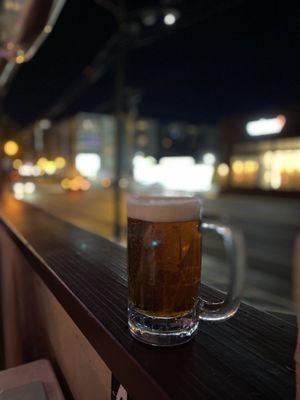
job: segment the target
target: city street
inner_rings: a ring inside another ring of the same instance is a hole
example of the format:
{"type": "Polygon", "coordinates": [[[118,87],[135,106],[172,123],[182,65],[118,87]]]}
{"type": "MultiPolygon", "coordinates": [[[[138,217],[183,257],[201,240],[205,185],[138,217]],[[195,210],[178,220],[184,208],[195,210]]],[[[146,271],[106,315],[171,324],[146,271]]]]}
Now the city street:
{"type": "MultiPolygon", "coordinates": [[[[248,303],[262,309],[288,313],[293,312],[293,305],[291,297],[291,264],[294,238],[300,230],[300,210],[297,200],[241,196],[224,195],[220,197],[208,198],[204,199],[204,215],[219,217],[223,220],[228,221],[241,229],[245,235],[248,267],[244,299],[248,303]]],[[[115,231],[114,220],[114,194],[112,189],[94,189],[87,192],[63,192],[59,186],[52,185],[40,188],[32,195],[26,196],[25,200],[47,211],[56,216],[83,228],[113,240],[115,231]]],[[[221,244],[216,237],[205,236],[204,243],[203,282],[222,290],[226,289],[228,273],[224,260],[221,244]]],[[[121,220],[121,243],[126,246],[126,194],[122,193],[121,198],[120,210],[121,220]]]]}

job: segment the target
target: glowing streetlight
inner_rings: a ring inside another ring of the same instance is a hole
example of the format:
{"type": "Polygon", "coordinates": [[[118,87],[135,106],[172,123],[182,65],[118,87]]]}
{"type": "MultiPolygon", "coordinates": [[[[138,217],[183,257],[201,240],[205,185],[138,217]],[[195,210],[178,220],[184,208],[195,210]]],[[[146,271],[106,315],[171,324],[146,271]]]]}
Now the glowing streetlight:
{"type": "Polygon", "coordinates": [[[177,18],[176,17],[175,13],[171,12],[168,12],[164,17],[164,23],[169,26],[173,25],[176,21],[177,18]]]}
{"type": "Polygon", "coordinates": [[[16,155],[19,149],[19,148],[18,144],[14,141],[10,140],[11,141],[7,141],[4,146],[4,150],[5,154],[9,156],[13,156],[16,155]]]}

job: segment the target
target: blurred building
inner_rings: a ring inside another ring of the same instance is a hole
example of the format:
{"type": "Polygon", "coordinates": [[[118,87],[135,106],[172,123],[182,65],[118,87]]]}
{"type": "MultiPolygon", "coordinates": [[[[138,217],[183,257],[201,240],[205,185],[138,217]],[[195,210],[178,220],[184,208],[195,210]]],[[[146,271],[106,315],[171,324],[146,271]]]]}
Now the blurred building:
{"type": "Polygon", "coordinates": [[[50,171],[49,175],[53,175],[57,172],[62,176],[71,176],[79,173],[84,176],[92,178],[96,178],[100,173],[108,177],[113,177],[115,170],[115,143],[116,121],[113,116],[108,115],[85,113],[79,113],[72,117],[59,121],[54,122],[47,119],[43,119],[28,127],[19,134],[19,142],[21,150],[19,156],[23,163],[36,163],[43,170],[47,162],[50,166],[50,171]],[[54,166],[55,162],[61,165],[57,168],[54,166]]]}
{"type": "Polygon", "coordinates": [[[218,157],[218,136],[219,132],[217,127],[215,125],[201,124],[193,124],[181,122],[173,122],[171,123],[162,125],[160,133],[160,142],[159,157],[170,156],[191,156],[195,158],[195,160],[201,160],[206,153],[213,153],[217,159],[218,157]]]}
{"type": "Polygon", "coordinates": [[[227,118],[220,122],[220,158],[221,164],[218,169],[219,180],[224,190],[231,191],[263,192],[293,194],[300,193],[300,107],[293,107],[270,112],[227,118]]]}
{"type": "Polygon", "coordinates": [[[159,130],[160,126],[157,120],[153,119],[148,119],[142,118],[144,119],[138,119],[133,122],[134,138],[134,142],[131,150],[132,154],[130,155],[132,160],[132,155],[138,152],[142,152],[146,156],[151,156],[157,158],[159,150],[159,130]]]}
{"type": "Polygon", "coordinates": [[[124,131],[118,152],[117,145],[118,121],[114,115],[87,113],[80,113],[63,120],[53,122],[44,118],[20,133],[22,153],[21,158],[24,163],[31,163],[33,168],[38,167],[44,177],[51,175],[54,180],[56,175],[61,181],[65,179],[74,179],[78,174],[102,184],[109,185],[116,180],[117,166],[117,160],[121,166],[119,179],[124,178],[121,182],[124,187],[133,179],[143,185],[158,185],[167,189],[193,192],[211,190],[215,164],[218,157],[218,129],[212,125],[200,125],[176,122],[161,125],[156,119],[143,118],[133,119],[129,114],[123,116],[124,131]]]}
{"type": "Polygon", "coordinates": [[[197,125],[180,122],[172,122],[168,124],[159,124],[151,120],[152,134],[146,139],[146,120],[137,121],[136,138],[138,146],[143,145],[146,150],[146,143],[148,147],[148,151],[143,151],[139,146],[139,151],[135,153],[133,160],[133,172],[134,180],[142,185],[156,185],[163,189],[173,191],[191,193],[208,191],[212,189],[212,180],[214,172],[214,166],[217,158],[218,132],[214,126],[208,125],[197,125]],[[143,133],[139,134],[139,128],[143,128],[143,133]]]}
{"type": "MultiPolygon", "coordinates": [[[[116,122],[115,118],[109,115],[88,113],[79,113],[72,117],[55,124],[52,129],[59,142],[60,153],[68,160],[71,168],[75,167],[80,169],[80,159],[84,169],[93,169],[92,164],[97,168],[95,159],[98,157],[99,168],[96,176],[100,170],[103,175],[111,177],[114,175],[115,165],[115,144],[116,122]]],[[[94,172],[90,171],[91,175],[94,172]]]]}

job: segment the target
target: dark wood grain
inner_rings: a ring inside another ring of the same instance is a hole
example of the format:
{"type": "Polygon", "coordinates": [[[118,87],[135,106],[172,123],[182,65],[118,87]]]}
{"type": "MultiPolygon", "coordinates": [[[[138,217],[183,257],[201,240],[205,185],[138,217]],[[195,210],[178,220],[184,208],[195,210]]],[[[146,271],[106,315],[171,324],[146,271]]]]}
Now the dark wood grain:
{"type": "MultiPolygon", "coordinates": [[[[98,236],[77,228],[25,203],[6,197],[2,205],[2,223],[29,261],[34,269],[44,281],[118,379],[127,389],[133,399],[290,399],[295,397],[295,377],[293,355],[295,345],[296,329],[292,324],[243,304],[235,317],[223,323],[202,323],[195,339],[188,344],[175,348],[151,348],[132,339],[127,328],[127,286],[125,249],[98,236]]],[[[201,289],[203,296],[219,298],[219,293],[203,285],[201,289]]]]}

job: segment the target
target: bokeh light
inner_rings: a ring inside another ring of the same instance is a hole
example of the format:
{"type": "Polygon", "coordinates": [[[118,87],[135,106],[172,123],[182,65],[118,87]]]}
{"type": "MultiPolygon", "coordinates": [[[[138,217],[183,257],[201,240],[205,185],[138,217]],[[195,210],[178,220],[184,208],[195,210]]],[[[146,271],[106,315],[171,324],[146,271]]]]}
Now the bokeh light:
{"type": "Polygon", "coordinates": [[[47,158],[43,157],[42,157],[38,159],[37,164],[41,169],[42,170],[44,170],[48,162],[47,158]]]}
{"type": "Polygon", "coordinates": [[[17,159],[13,160],[13,168],[15,169],[19,169],[22,164],[22,161],[20,159],[17,159]]]}
{"type": "Polygon", "coordinates": [[[244,163],[242,161],[238,160],[237,160],[235,161],[234,161],[232,165],[232,169],[234,173],[239,174],[243,173],[244,169],[244,163]]]}
{"type": "Polygon", "coordinates": [[[9,156],[13,156],[16,155],[19,149],[19,148],[18,144],[14,141],[10,140],[11,141],[7,141],[4,145],[4,150],[5,154],[9,156]]]}
{"type": "Polygon", "coordinates": [[[208,152],[203,155],[203,163],[207,165],[214,165],[214,164],[216,161],[216,156],[212,153],[208,152]]]}
{"type": "Polygon", "coordinates": [[[101,181],[101,185],[105,188],[109,188],[111,185],[111,179],[107,177],[104,177],[101,181]]]}
{"type": "Polygon", "coordinates": [[[58,156],[60,157],[56,157],[54,161],[55,165],[57,169],[63,169],[66,165],[66,161],[64,157],[58,156]]]}
{"type": "Polygon", "coordinates": [[[24,191],[26,194],[30,194],[34,193],[34,192],[36,188],[35,184],[32,182],[26,182],[24,185],[24,191]]]}
{"type": "Polygon", "coordinates": [[[61,181],[61,186],[64,190],[68,190],[70,187],[70,183],[69,179],[65,178],[61,181]]]}
{"type": "Polygon", "coordinates": [[[89,181],[85,180],[84,179],[81,183],[81,189],[84,191],[86,191],[90,189],[91,185],[91,183],[89,181]]]}
{"type": "Polygon", "coordinates": [[[164,22],[165,24],[171,26],[169,25],[173,25],[176,21],[176,17],[174,13],[168,12],[170,13],[167,13],[164,17],[164,22]]]}
{"type": "Polygon", "coordinates": [[[54,175],[56,171],[56,169],[57,169],[55,164],[54,161],[48,161],[45,166],[44,169],[46,173],[46,174],[50,175],[54,175]]]}
{"type": "Polygon", "coordinates": [[[217,171],[218,175],[222,177],[224,177],[228,175],[229,173],[229,166],[227,164],[223,163],[222,163],[218,166],[217,171]]]}

